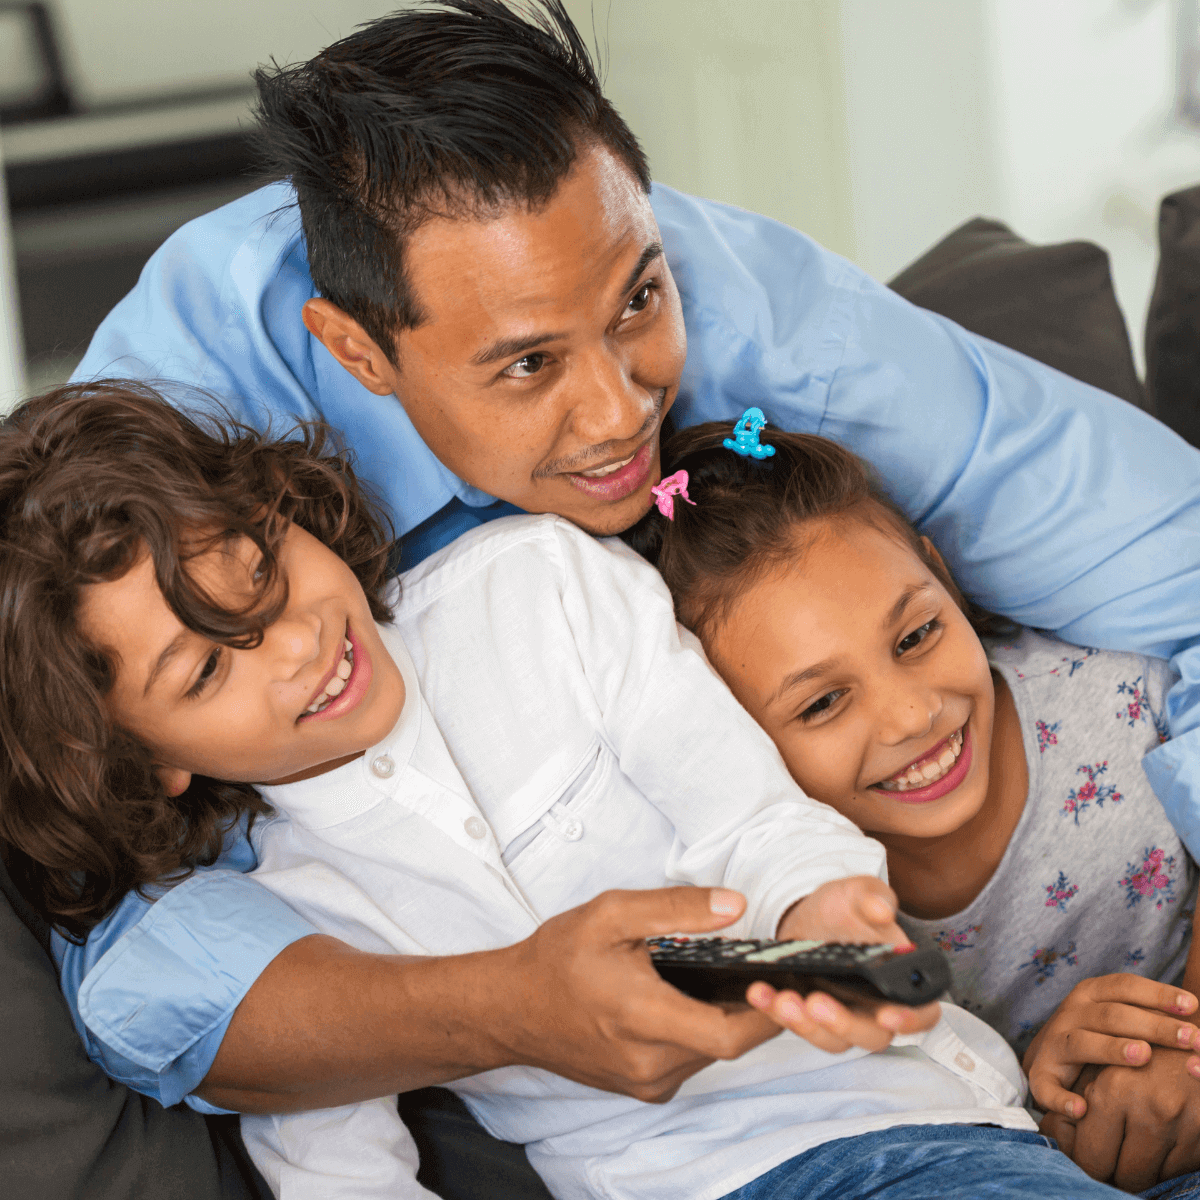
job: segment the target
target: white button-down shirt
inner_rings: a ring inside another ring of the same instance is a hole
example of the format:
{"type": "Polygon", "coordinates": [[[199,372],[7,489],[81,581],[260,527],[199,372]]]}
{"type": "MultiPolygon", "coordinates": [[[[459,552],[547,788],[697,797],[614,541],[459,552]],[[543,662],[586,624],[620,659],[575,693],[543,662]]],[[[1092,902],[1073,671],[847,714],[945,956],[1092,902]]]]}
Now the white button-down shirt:
{"type": "MultiPolygon", "coordinates": [[[[768,938],[789,906],[827,880],[885,870],[883,849],[831,809],[807,799],[791,780],[774,746],[713,673],[694,639],[676,626],[669,596],[658,574],[619,542],[598,542],[561,519],[540,517],[493,522],[404,576],[394,624],[380,628],[408,689],[403,714],[387,739],[350,764],[304,782],[262,790],[280,815],[255,827],[260,879],[326,932],[369,951],[451,954],[507,946],[531,934],[539,923],[610,888],[652,888],[675,883],[729,886],[747,895],[747,912],[729,933],[768,938]]],[[[813,1145],[898,1124],[974,1121],[1030,1129],[1019,1068],[1001,1038],[965,1012],[949,1008],[937,1029],[878,1054],[829,1055],[786,1033],[731,1063],[715,1063],[689,1080],[669,1104],[650,1105],[579,1085],[540,1069],[514,1066],[452,1084],[486,1128],[502,1139],[527,1144],[530,1160],[557,1197],[718,1198],[813,1145]]],[[[259,1168],[284,1198],[428,1195],[415,1183],[415,1152],[390,1099],[317,1113],[243,1119],[243,1131],[259,1168]]]]}

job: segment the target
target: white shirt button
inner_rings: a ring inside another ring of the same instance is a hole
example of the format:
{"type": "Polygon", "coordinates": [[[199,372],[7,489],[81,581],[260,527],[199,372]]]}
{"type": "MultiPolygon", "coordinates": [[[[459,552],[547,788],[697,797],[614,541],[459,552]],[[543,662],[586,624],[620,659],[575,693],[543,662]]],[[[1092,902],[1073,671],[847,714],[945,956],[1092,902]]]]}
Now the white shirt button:
{"type": "Polygon", "coordinates": [[[572,842],[580,840],[584,833],[584,826],[582,821],[576,818],[570,818],[562,823],[560,827],[560,832],[565,839],[572,842]]]}
{"type": "Polygon", "coordinates": [[[371,771],[379,778],[388,778],[394,773],[395,767],[394,759],[387,755],[379,755],[372,760],[370,766],[371,771]]]}
{"type": "Polygon", "coordinates": [[[974,1071],[976,1064],[975,1060],[968,1054],[964,1051],[960,1051],[956,1055],[954,1060],[957,1066],[963,1070],[969,1072],[974,1071]]]}
{"type": "Polygon", "coordinates": [[[485,823],[478,816],[471,816],[464,821],[464,828],[466,833],[472,838],[478,840],[485,837],[487,830],[485,823]]]}

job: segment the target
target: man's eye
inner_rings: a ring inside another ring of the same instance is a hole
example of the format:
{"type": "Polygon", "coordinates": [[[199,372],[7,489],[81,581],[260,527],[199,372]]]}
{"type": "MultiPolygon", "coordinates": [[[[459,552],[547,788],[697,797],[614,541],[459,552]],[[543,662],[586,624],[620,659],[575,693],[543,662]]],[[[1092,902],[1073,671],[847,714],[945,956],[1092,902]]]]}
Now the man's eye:
{"type": "Polygon", "coordinates": [[[896,654],[901,655],[915,649],[932,633],[941,628],[941,621],[934,619],[914,630],[899,641],[896,654]]]}
{"type": "Polygon", "coordinates": [[[538,353],[525,356],[513,363],[501,373],[506,376],[512,378],[527,378],[541,370],[545,363],[546,355],[538,353]]]}
{"type": "Polygon", "coordinates": [[[203,691],[215,674],[220,662],[221,648],[214,648],[206,660],[196,681],[186,694],[187,698],[192,699],[198,697],[203,691]]]}
{"type": "Polygon", "coordinates": [[[829,710],[835,702],[845,694],[844,689],[825,694],[800,713],[800,719],[805,722],[809,722],[829,710]]]}
{"type": "Polygon", "coordinates": [[[630,300],[627,307],[632,313],[639,313],[645,309],[650,302],[651,294],[658,286],[655,282],[649,281],[638,290],[630,300]]]}

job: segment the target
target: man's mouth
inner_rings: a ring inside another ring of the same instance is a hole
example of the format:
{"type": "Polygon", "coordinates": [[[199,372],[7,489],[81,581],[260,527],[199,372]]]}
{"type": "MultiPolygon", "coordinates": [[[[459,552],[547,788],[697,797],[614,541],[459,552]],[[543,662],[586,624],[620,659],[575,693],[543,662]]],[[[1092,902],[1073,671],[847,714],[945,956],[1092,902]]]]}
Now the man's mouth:
{"type": "Polygon", "coordinates": [[[583,471],[565,473],[565,477],[579,490],[596,499],[607,502],[621,500],[639,490],[649,479],[653,463],[656,437],[652,436],[633,455],[583,471]]]}
{"type": "Polygon", "coordinates": [[[349,638],[344,638],[344,646],[343,655],[336,665],[330,677],[305,710],[305,715],[323,711],[343,691],[353,671],[354,663],[354,654],[353,645],[349,638]]]}
{"type": "Polygon", "coordinates": [[[963,750],[965,726],[954,732],[924,755],[912,762],[890,777],[871,786],[887,792],[903,792],[928,787],[943,778],[953,770],[963,750]]]}

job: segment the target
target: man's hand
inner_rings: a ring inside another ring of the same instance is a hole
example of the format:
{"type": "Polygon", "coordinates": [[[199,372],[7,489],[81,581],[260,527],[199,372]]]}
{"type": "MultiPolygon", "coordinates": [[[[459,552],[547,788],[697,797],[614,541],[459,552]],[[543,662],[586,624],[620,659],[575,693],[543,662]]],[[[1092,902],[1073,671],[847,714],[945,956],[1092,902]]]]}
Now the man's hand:
{"type": "Polygon", "coordinates": [[[1149,1064],[1139,1067],[1110,1066],[1085,1068],[1077,1084],[1087,1103],[1087,1115],[1077,1122],[1050,1112],[1042,1122],[1041,1133],[1056,1139],[1061,1149],[1091,1176],[1131,1192],[1141,1192],[1158,1182],[1200,1169],[1200,1082],[1187,1071],[1188,1051],[1154,1049],[1149,1064]]]}
{"type": "MultiPolygon", "coordinates": [[[[940,1018],[940,1007],[935,1002],[916,1009],[890,1003],[853,1011],[825,993],[814,992],[803,998],[793,991],[778,992],[766,983],[755,983],[747,992],[747,1001],[782,1026],[829,1053],[840,1053],[853,1046],[873,1051],[884,1049],[896,1033],[912,1033],[932,1028],[940,1018]]],[[[776,936],[782,939],[814,939],[849,942],[908,944],[908,938],[896,922],[897,904],[895,893],[887,884],[872,876],[856,876],[827,883],[790,908],[780,922],[776,936]]]]}
{"type": "Polygon", "coordinates": [[[724,889],[683,887],[646,891],[612,891],[546,922],[529,938],[501,953],[509,958],[504,970],[494,976],[494,1003],[488,1019],[502,1062],[538,1066],[591,1086],[655,1102],[668,1100],[686,1079],[716,1059],[733,1059],[781,1032],[777,1024],[753,1009],[728,1009],[691,999],[664,982],[651,965],[644,938],[676,932],[711,933],[733,922],[745,908],[740,894],[724,889]]]}
{"type": "Polygon", "coordinates": [[[1115,974],[1087,979],[1075,987],[1035,1037],[1023,1059],[1034,1100],[1042,1110],[1078,1120],[1087,1112],[1087,1100],[1071,1090],[1086,1064],[1140,1067],[1151,1061],[1151,1045],[1177,1050],[1197,1046],[1200,1030],[1180,1017],[1197,1013],[1197,998],[1189,992],[1132,974],[1115,974]]]}

